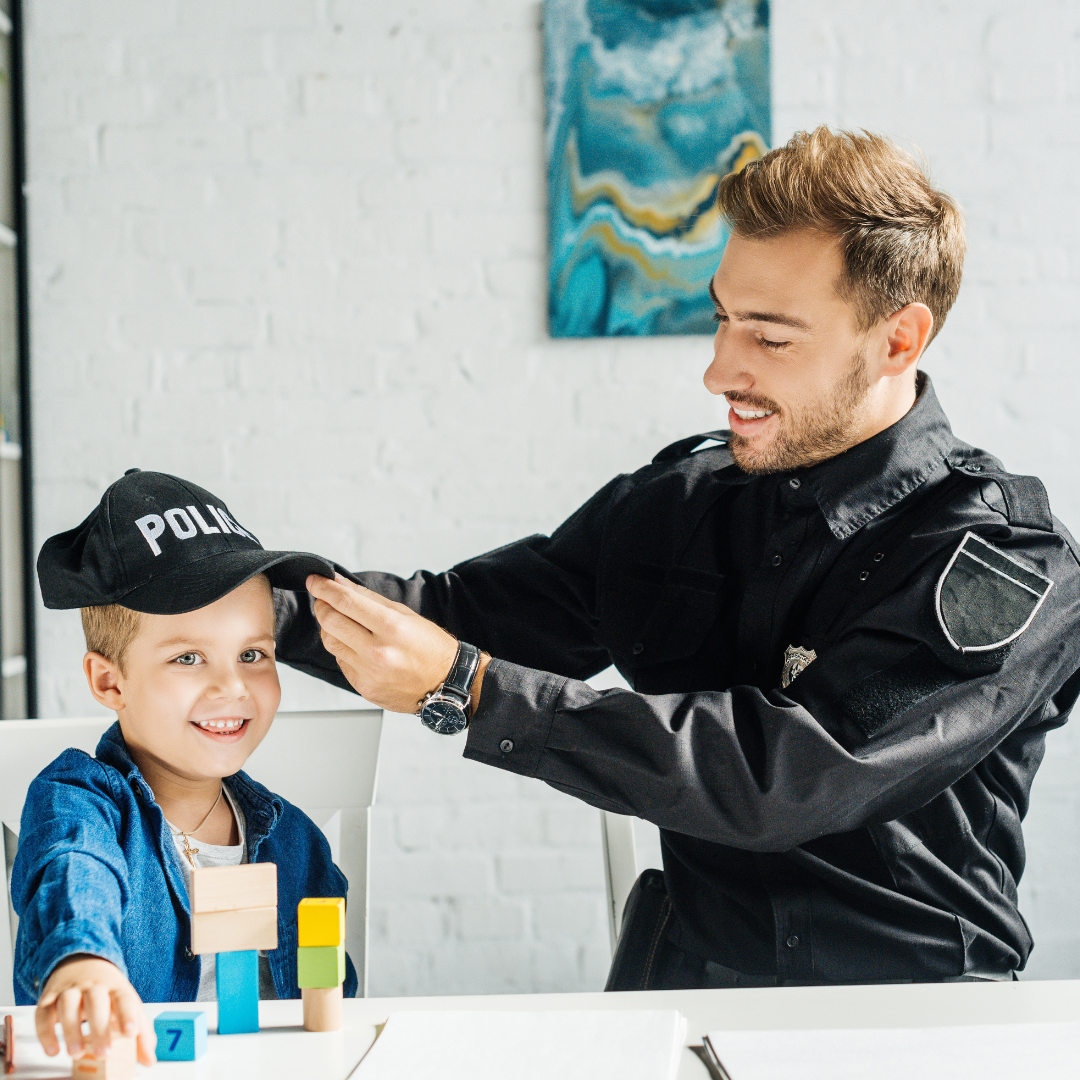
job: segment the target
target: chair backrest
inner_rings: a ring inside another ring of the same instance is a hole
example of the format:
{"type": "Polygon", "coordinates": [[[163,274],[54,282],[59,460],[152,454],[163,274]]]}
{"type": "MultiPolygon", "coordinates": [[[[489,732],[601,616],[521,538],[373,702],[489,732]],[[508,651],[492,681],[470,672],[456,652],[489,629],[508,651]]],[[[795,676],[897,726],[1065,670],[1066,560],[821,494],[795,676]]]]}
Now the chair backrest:
{"type": "Polygon", "coordinates": [[[607,811],[600,811],[610,943],[614,953],[620,932],[624,908],[632,887],[638,876],[637,854],[634,830],[634,818],[607,811]]]}
{"type": "MultiPolygon", "coordinates": [[[[245,765],[246,773],[306,812],[325,833],[335,861],[349,880],[349,899],[346,918],[346,947],[357,969],[360,995],[367,995],[368,882],[370,837],[370,809],[374,801],[382,711],[371,707],[356,710],[279,713],[268,735],[245,765]]],[[[18,844],[19,821],[27,789],[38,773],[64,750],[72,746],[93,754],[100,737],[114,720],[112,716],[69,720],[17,720],[0,722],[0,827],[3,833],[5,895],[11,934],[0,931],[0,1005],[13,1004],[13,955],[17,923],[10,896],[10,875],[18,844]]]]}

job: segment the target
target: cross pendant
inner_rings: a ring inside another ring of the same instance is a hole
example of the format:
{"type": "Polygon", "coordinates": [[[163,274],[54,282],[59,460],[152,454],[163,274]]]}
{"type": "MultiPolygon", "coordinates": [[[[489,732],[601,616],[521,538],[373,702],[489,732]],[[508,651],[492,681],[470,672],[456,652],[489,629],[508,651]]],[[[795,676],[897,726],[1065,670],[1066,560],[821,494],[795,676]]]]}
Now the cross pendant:
{"type": "Polygon", "coordinates": [[[191,847],[187,833],[182,833],[184,841],[184,853],[188,858],[193,868],[196,866],[194,856],[199,853],[199,849],[191,847]]]}

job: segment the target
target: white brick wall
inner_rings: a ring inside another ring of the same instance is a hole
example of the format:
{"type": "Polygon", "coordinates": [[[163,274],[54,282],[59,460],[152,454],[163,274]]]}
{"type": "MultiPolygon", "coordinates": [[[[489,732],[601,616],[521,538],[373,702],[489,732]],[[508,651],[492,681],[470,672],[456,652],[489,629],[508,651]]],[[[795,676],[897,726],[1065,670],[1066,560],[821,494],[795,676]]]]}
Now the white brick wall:
{"type": "MultiPolygon", "coordinates": [[[[218,492],[269,545],[312,548],[354,566],[404,571],[441,566],[535,530],[546,531],[615,472],[635,467],[672,438],[715,425],[721,414],[699,383],[710,350],[704,338],[550,342],[544,334],[544,213],[538,13],[536,0],[228,0],[26,0],[38,537],[75,524],[110,481],[132,465],[179,472],[218,492]]],[[[1080,308],[1080,219],[1076,214],[1080,4],[1048,0],[1019,9],[1013,0],[773,0],[775,139],[820,122],[873,128],[919,143],[968,213],[971,245],[964,292],[927,363],[959,434],[1044,477],[1060,517],[1080,521],[1080,491],[1072,482],[1080,372],[1072,360],[1080,308]]],[[[598,988],[607,963],[596,813],[545,788],[459,759],[459,746],[427,736],[408,718],[387,728],[374,854],[373,993],[598,988]]],[[[1031,973],[1080,976],[1080,800],[1076,795],[1080,745],[1068,729],[1052,738],[1029,829],[1032,863],[1023,898],[1039,942],[1031,973]]],[[[73,715],[92,708],[80,678],[77,617],[42,612],[39,639],[43,713],[73,715]]],[[[330,702],[336,694],[306,679],[286,680],[292,705],[330,702]]]]}

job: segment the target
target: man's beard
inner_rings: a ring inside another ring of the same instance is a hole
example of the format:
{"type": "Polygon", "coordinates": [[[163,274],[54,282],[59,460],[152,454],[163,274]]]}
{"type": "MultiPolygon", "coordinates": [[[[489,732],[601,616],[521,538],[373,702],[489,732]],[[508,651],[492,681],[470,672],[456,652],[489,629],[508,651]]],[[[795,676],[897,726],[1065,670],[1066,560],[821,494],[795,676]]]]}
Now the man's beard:
{"type": "Polygon", "coordinates": [[[781,413],[778,406],[766,398],[736,395],[727,397],[730,404],[742,404],[750,408],[776,411],[779,416],[779,432],[772,441],[760,449],[755,448],[750,438],[736,434],[732,437],[731,447],[735,462],[747,473],[763,474],[789,471],[809,466],[839,455],[857,442],[857,431],[866,408],[870,388],[866,379],[867,366],[865,353],[860,349],[853,357],[849,369],[826,398],[797,413],[781,413]]]}

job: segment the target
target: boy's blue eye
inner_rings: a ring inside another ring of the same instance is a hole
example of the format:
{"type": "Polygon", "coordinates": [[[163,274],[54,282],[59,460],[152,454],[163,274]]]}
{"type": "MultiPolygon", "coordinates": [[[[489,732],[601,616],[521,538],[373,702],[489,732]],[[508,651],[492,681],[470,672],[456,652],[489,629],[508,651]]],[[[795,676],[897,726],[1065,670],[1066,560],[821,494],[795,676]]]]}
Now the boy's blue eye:
{"type": "Polygon", "coordinates": [[[196,664],[198,660],[197,654],[193,653],[186,653],[174,659],[176,663],[186,666],[192,666],[196,664]]]}
{"type": "Polygon", "coordinates": [[[262,651],[257,649],[249,649],[241,653],[239,658],[242,663],[254,663],[261,659],[263,655],[262,651]]]}

